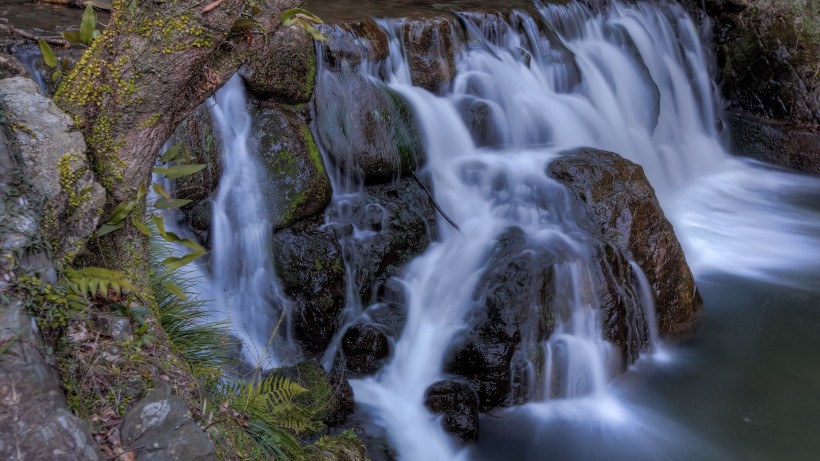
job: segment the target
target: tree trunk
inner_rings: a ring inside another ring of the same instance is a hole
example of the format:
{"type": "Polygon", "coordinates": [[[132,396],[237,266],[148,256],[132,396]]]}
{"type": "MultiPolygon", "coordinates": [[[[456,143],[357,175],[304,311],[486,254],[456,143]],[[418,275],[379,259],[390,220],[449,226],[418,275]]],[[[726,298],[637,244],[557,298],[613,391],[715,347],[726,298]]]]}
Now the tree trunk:
{"type": "MultiPolygon", "coordinates": [[[[54,100],[74,118],[76,125],[85,135],[89,150],[89,157],[98,180],[108,191],[107,211],[113,210],[117,203],[135,198],[141,185],[147,185],[159,150],[181,120],[213,93],[245,62],[267,44],[264,38],[280,27],[279,17],[284,10],[301,5],[301,0],[255,0],[261,12],[252,18],[265,33],[231,30],[236,20],[253,16],[251,9],[243,0],[135,0],[136,8],[129,7],[130,0],[116,0],[109,25],[59,86],[54,100]]],[[[96,244],[103,257],[97,260],[110,268],[124,270],[138,280],[144,280],[148,241],[132,227],[129,218],[125,227],[101,239],[96,244]]]]}

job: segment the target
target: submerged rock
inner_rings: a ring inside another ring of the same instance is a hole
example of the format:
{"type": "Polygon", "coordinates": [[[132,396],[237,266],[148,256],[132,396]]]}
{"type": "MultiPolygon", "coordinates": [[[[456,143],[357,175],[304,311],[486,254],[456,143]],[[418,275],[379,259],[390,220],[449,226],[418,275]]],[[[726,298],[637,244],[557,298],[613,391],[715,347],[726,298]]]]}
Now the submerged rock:
{"type": "Polygon", "coordinates": [[[684,254],[672,228],[655,196],[654,190],[646,178],[640,166],[614,153],[588,148],[583,148],[572,154],[554,161],[547,169],[550,175],[566,184],[592,211],[604,238],[640,266],[649,281],[655,301],[660,332],[664,335],[689,334],[698,326],[702,301],[684,254]]]}
{"type": "Polygon", "coordinates": [[[292,327],[295,339],[307,353],[319,355],[326,349],[336,331],[341,327],[339,315],[345,304],[345,269],[337,239],[333,233],[323,229],[321,220],[315,218],[299,222],[274,234],[272,244],[276,271],[281,280],[284,293],[293,303],[292,327]]]}
{"type": "Polygon", "coordinates": [[[37,86],[32,80],[21,77],[0,80],[0,106],[5,115],[5,123],[11,131],[11,144],[18,157],[21,173],[39,194],[45,198],[45,211],[41,226],[44,235],[51,243],[55,251],[54,260],[67,264],[84,248],[87,238],[96,230],[105,200],[105,189],[96,182],[85,153],[86,147],[82,134],[73,128],[73,120],[56,106],[52,100],[40,94],[37,86]]]}
{"type": "Polygon", "coordinates": [[[478,438],[479,425],[478,396],[469,384],[448,380],[433,383],[425,392],[425,405],[432,413],[444,415],[442,423],[445,430],[454,434],[465,444],[473,442],[478,438]]]}
{"type": "Polygon", "coordinates": [[[168,460],[191,461],[217,461],[214,445],[208,436],[194,421],[184,402],[171,394],[171,387],[162,382],[157,382],[156,386],[139,402],[125,414],[121,429],[122,444],[135,452],[137,461],[161,461],[168,460]]]}
{"type": "Polygon", "coordinates": [[[276,229],[284,228],[296,221],[319,214],[330,201],[332,193],[331,186],[322,158],[313,139],[313,135],[304,119],[291,107],[267,104],[256,106],[252,112],[253,119],[249,148],[255,152],[266,172],[266,179],[263,183],[261,192],[265,198],[266,205],[271,208],[272,225],[276,229]]]}

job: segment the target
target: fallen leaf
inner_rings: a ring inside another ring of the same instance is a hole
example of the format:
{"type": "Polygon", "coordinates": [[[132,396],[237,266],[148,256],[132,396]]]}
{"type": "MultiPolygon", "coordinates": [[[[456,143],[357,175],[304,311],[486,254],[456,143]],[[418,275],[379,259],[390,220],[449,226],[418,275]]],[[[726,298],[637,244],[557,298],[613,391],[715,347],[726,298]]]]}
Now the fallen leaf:
{"type": "Polygon", "coordinates": [[[203,8],[202,13],[206,13],[212,10],[220,5],[224,0],[217,0],[207,5],[203,8]]]}

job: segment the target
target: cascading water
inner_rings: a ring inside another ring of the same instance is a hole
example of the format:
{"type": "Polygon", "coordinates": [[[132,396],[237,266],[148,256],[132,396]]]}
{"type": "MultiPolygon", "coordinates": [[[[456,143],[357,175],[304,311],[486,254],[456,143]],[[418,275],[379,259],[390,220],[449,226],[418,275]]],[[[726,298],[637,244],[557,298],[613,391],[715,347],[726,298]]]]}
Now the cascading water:
{"type": "MultiPolygon", "coordinates": [[[[563,198],[566,189],[543,174],[545,167],[563,151],[584,145],[615,151],[643,166],[676,230],[695,269],[722,268],[759,276],[788,260],[788,268],[817,263],[809,234],[817,235],[817,224],[805,209],[783,214],[754,208],[754,197],[792,190],[815,180],[764,170],[726,155],[719,134],[718,100],[708,72],[708,61],[697,29],[681,7],[671,4],[612,4],[595,12],[585,5],[537,5],[537,16],[515,11],[509,19],[483,23],[478,16],[462,15],[468,43],[458,57],[458,73],[447,94],[438,96],[407,84],[406,75],[388,74],[387,83],[411,103],[425,137],[426,168],[432,175],[436,201],[461,226],[458,232],[440,218],[440,239],[407,267],[403,280],[409,298],[407,321],[391,360],[376,377],[353,381],[356,398],[387,435],[401,460],[483,458],[481,454],[458,448],[423,405],[427,386],[448,376],[442,371],[448,350],[467,326],[473,293],[500,233],[511,227],[520,227],[532,242],[560,250],[553,280],[563,297],[556,310],[563,313],[548,341],[542,345],[549,377],[556,366],[562,369],[560,382],[544,379],[542,397],[561,396],[561,401],[527,406],[544,421],[556,418],[588,420],[596,415],[622,421],[624,409],[606,388],[617,355],[601,335],[598,300],[592,294],[591,243],[577,225],[563,198]],[[463,108],[479,104],[489,113],[481,134],[493,136],[476,139],[463,108]],[[754,236],[724,235],[733,221],[768,216],[754,236]],[[796,240],[771,253],[750,251],[761,238],[791,238],[800,225],[796,240]],[[734,188],[716,188],[715,183],[729,178],[734,188]],[[545,206],[532,198],[540,193],[550,197],[545,206]],[[740,207],[739,213],[726,213],[727,206],[740,207]]],[[[387,69],[407,69],[401,53],[392,50],[387,69]]],[[[652,314],[643,275],[638,273],[643,309],[652,314]]],[[[649,430],[653,420],[646,416],[638,430],[649,430]]],[[[649,326],[651,338],[657,340],[657,327],[649,326]]],[[[396,35],[385,22],[389,38],[396,35]]]]}
{"type": "Polygon", "coordinates": [[[242,355],[250,365],[268,369],[280,365],[282,357],[292,353],[283,325],[287,325],[288,301],[280,291],[271,259],[270,243],[272,228],[268,207],[262,201],[260,184],[265,180],[258,162],[249,151],[248,143],[251,121],[243,82],[239,76],[234,76],[215,95],[211,111],[223,145],[222,159],[223,170],[213,206],[211,280],[214,320],[227,320],[243,344],[242,355]]]}

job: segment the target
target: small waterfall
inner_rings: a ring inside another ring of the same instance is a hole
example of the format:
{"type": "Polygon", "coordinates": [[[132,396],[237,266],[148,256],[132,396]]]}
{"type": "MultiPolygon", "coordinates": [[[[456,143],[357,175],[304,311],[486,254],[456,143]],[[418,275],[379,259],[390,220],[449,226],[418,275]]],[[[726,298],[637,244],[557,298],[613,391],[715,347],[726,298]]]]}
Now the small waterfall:
{"type": "Polygon", "coordinates": [[[230,79],[217,93],[213,99],[212,114],[224,147],[222,154],[223,173],[219,183],[213,208],[212,235],[212,294],[215,301],[215,312],[232,325],[234,333],[241,339],[243,345],[242,354],[248,364],[266,369],[279,366],[285,356],[294,349],[287,342],[288,301],[280,290],[271,260],[271,245],[272,227],[267,205],[262,201],[260,184],[265,180],[263,170],[248,148],[251,120],[243,82],[238,75],[230,79]]]}
{"type": "Polygon", "coordinates": [[[33,81],[38,85],[42,94],[47,95],[47,88],[43,76],[37,67],[37,61],[43,58],[40,49],[34,45],[28,45],[15,47],[13,52],[16,59],[21,62],[33,81]]]}

